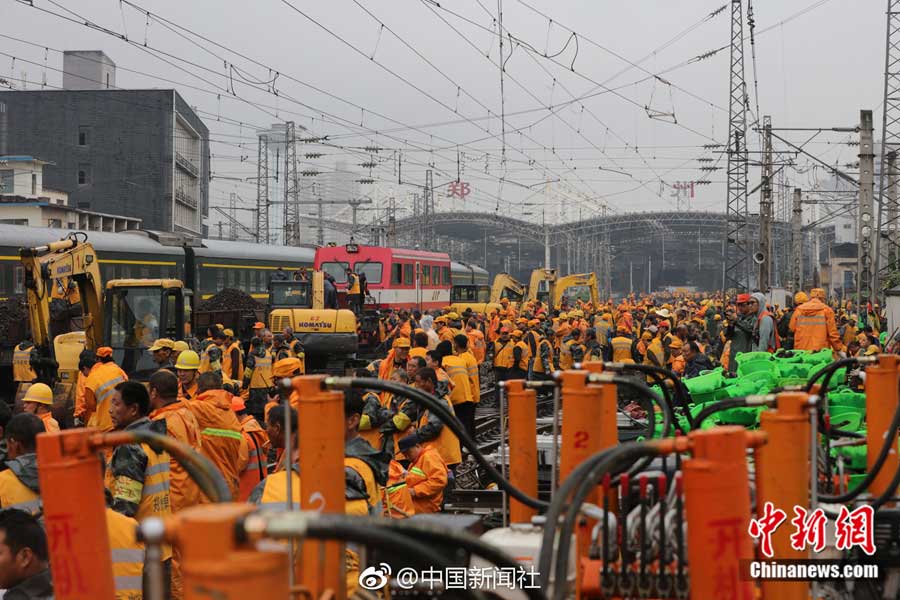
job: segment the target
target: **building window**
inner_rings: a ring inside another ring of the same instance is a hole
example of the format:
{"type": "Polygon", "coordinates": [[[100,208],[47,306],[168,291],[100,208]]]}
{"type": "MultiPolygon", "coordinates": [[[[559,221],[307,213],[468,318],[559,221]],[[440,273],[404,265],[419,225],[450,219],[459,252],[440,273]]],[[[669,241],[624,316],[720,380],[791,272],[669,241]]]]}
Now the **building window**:
{"type": "Polygon", "coordinates": [[[90,164],[79,164],[78,173],[78,185],[85,185],[90,184],[90,164]]]}
{"type": "Polygon", "coordinates": [[[31,194],[33,195],[37,195],[37,176],[35,173],[31,173],[31,194]]]}
{"type": "Polygon", "coordinates": [[[53,228],[60,228],[62,227],[62,223],[61,219],[48,219],[48,227],[53,228]]]}
{"type": "Polygon", "coordinates": [[[88,146],[90,142],[89,131],[89,127],[85,126],[80,126],[78,133],[78,146],[88,146]]]}
{"type": "Polygon", "coordinates": [[[14,171],[11,169],[6,169],[4,170],[0,170],[0,193],[12,194],[14,190],[14,171]]]}

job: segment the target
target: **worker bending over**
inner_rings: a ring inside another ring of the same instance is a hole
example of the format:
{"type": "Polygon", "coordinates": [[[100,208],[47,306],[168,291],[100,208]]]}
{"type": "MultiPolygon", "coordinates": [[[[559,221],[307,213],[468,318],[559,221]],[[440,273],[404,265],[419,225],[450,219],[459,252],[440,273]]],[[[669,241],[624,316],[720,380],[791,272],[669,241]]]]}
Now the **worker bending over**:
{"type": "Polygon", "coordinates": [[[406,480],[406,486],[409,491],[416,514],[440,512],[443,500],[443,493],[448,481],[448,467],[439,453],[432,444],[424,444],[416,432],[403,438],[399,442],[399,448],[410,462],[406,480]]]}

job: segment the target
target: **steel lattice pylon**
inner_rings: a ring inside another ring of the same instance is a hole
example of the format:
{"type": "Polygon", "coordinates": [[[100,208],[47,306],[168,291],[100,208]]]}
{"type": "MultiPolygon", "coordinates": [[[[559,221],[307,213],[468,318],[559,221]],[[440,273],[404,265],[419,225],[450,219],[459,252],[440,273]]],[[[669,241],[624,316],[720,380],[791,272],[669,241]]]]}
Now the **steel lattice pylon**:
{"type": "Polygon", "coordinates": [[[889,172],[889,167],[895,166],[896,153],[900,148],[900,0],[887,0],[885,74],[879,172],[879,237],[878,242],[884,244],[886,251],[880,251],[877,259],[880,264],[877,276],[884,287],[891,287],[900,282],[900,218],[897,202],[896,177],[889,172]]]}
{"type": "Polygon", "coordinates": [[[288,121],[285,126],[284,204],[283,219],[284,245],[291,246],[299,245],[300,239],[300,227],[299,223],[300,211],[299,207],[300,195],[300,182],[298,168],[296,146],[296,130],[294,121],[288,121]]]}
{"type": "Polygon", "coordinates": [[[727,153],[727,192],[726,215],[725,264],[723,287],[726,289],[735,288],[745,289],[749,287],[749,242],[747,234],[747,223],[748,215],[747,192],[748,163],[746,143],[746,89],[744,75],[743,17],[742,0],[732,0],[729,94],[729,135],[727,153]]]}
{"type": "Polygon", "coordinates": [[[258,137],[258,160],[256,214],[256,237],[258,243],[269,244],[269,206],[270,202],[269,195],[269,136],[261,133],[258,137]]]}

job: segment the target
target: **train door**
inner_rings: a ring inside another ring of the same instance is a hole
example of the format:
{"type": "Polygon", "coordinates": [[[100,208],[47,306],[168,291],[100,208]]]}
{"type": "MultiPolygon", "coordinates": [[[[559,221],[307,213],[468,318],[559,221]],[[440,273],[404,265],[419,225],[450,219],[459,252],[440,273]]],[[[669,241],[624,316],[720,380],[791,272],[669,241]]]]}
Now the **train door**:
{"type": "Polygon", "coordinates": [[[422,266],[420,261],[415,261],[415,302],[419,311],[422,311],[423,294],[422,281],[422,266]]]}

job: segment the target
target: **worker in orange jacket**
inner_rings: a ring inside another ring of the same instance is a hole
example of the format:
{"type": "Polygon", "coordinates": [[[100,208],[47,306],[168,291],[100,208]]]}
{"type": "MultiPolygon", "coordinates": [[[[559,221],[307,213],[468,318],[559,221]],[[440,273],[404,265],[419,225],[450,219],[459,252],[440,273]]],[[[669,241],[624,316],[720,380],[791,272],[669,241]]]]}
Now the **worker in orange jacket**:
{"type": "MultiPolygon", "coordinates": [[[[837,329],[833,310],[823,302],[824,290],[817,288],[812,291],[812,298],[796,307],[789,323],[789,328],[794,334],[794,349],[816,351],[831,347],[836,353],[844,350],[840,335],[837,329]]],[[[805,299],[805,294],[798,292],[795,296],[795,304],[805,299]]]]}
{"type": "Polygon", "coordinates": [[[391,460],[389,467],[388,480],[383,496],[385,515],[391,518],[399,519],[413,516],[416,512],[406,479],[407,472],[397,460],[391,460]]]}
{"type": "MultiPolygon", "coordinates": [[[[198,377],[198,393],[195,400],[188,401],[188,407],[197,419],[202,441],[201,452],[215,464],[225,479],[233,498],[238,498],[240,477],[249,461],[249,449],[242,433],[241,425],[231,408],[232,394],[222,389],[222,375],[216,371],[207,371],[198,377]]],[[[204,502],[209,500],[203,495],[204,502]]]]}
{"type": "Polygon", "coordinates": [[[106,346],[96,349],[96,355],[97,361],[84,383],[84,406],[87,419],[87,426],[104,431],[111,431],[113,427],[109,413],[110,403],[117,384],[129,380],[124,371],[113,361],[112,348],[106,346]]]}
{"type": "Polygon", "coordinates": [[[443,493],[448,481],[448,467],[435,447],[431,444],[425,444],[419,439],[418,434],[412,434],[403,438],[399,442],[399,448],[411,462],[406,478],[406,482],[416,514],[440,512],[443,499],[443,493]]]}
{"type": "Polygon", "coordinates": [[[265,430],[260,425],[253,416],[246,411],[245,401],[239,396],[231,396],[231,408],[240,423],[242,435],[248,447],[248,460],[240,476],[238,500],[242,502],[247,501],[252,491],[267,476],[267,456],[269,445],[269,440],[265,430]]]}

